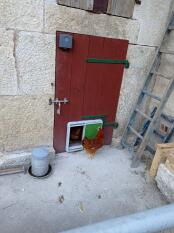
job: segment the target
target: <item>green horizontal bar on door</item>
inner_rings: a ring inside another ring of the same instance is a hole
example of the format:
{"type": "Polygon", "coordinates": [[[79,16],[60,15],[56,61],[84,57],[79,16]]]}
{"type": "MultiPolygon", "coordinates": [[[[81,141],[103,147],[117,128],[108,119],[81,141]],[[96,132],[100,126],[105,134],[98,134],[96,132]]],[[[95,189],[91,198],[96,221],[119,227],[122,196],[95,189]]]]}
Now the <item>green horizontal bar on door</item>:
{"type": "Polygon", "coordinates": [[[127,60],[119,60],[105,59],[90,58],[88,58],[87,57],[86,62],[91,63],[95,63],[110,64],[124,64],[125,66],[125,68],[129,68],[129,61],[127,60]]]}
{"type": "Polygon", "coordinates": [[[82,119],[85,120],[96,119],[100,118],[104,120],[103,121],[105,120],[107,116],[105,115],[99,114],[101,115],[95,115],[83,116],[82,119]]]}
{"type": "Polygon", "coordinates": [[[114,122],[110,123],[106,121],[107,116],[105,115],[91,115],[87,116],[83,116],[82,119],[84,120],[99,119],[99,118],[103,120],[103,126],[105,127],[109,127],[109,126],[114,128],[114,129],[118,128],[118,122],[114,122]]]}

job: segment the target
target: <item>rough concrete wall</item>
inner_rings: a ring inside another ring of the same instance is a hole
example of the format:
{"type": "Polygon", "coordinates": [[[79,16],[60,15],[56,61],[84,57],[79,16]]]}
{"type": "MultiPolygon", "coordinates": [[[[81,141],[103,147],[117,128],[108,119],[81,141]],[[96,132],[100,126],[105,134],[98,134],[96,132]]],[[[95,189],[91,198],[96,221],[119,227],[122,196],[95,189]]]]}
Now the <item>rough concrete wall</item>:
{"type": "Polygon", "coordinates": [[[161,1],[157,0],[152,1],[150,0],[143,1],[141,6],[136,5],[133,19],[127,19],[119,17],[100,14],[100,15],[95,14],[81,10],[56,5],[56,0],[23,0],[13,1],[1,0],[0,3],[0,105],[0,151],[9,151],[16,150],[42,144],[52,144],[53,114],[53,106],[48,106],[48,99],[54,96],[54,88],[51,84],[55,79],[55,34],[56,30],[61,30],[87,34],[126,39],[130,42],[128,54],[128,58],[131,64],[130,69],[125,71],[123,81],[117,116],[122,129],[125,124],[144,80],[148,65],[154,54],[154,48],[158,43],[166,21],[172,0],[161,1]]]}

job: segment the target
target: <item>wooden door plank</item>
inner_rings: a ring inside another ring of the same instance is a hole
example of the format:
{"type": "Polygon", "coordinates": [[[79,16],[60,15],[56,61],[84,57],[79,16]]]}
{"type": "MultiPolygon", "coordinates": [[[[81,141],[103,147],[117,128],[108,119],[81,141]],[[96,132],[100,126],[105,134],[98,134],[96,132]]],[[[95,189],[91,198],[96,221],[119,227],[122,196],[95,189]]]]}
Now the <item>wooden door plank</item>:
{"type": "Polygon", "coordinates": [[[107,11],[108,4],[108,0],[94,0],[94,2],[93,11],[97,13],[106,13],[107,11]]]}
{"type": "Polygon", "coordinates": [[[112,15],[116,15],[116,6],[117,0],[109,0],[108,3],[107,13],[112,15]]]}
{"type": "MultiPolygon", "coordinates": [[[[108,122],[114,122],[115,120],[117,108],[120,92],[121,85],[124,69],[124,65],[110,64],[104,64],[102,68],[103,76],[102,84],[101,101],[101,112],[102,112],[108,116],[107,119],[108,122]]],[[[104,58],[109,59],[126,59],[127,49],[128,45],[128,41],[111,39],[105,38],[104,42],[103,53],[104,58]]],[[[113,128],[111,127],[106,127],[105,130],[105,135],[108,135],[105,139],[105,144],[110,144],[112,139],[113,128]]]]}
{"type": "Polygon", "coordinates": [[[117,0],[116,9],[116,15],[125,17],[129,18],[132,17],[134,9],[135,1],[136,0],[117,0]]]}
{"type": "Polygon", "coordinates": [[[166,149],[169,148],[167,149],[174,148],[174,142],[170,142],[172,143],[167,143],[157,144],[157,148],[164,149],[166,149]]]}
{"type": "Polygon", "coordinates": [[[132,17],[134,8],[135,2],[134,0],[109,0],[108,5],[107,13],[112,15],[116,15],[125,17],[129,18],[132,17]]]}
{"type": "Polygon", "coordinates": [[[70,102],[69,109],[70,107],[69,116],[69,120],[72,121],[76,121],[81,120],[81,118],[83,114],[83,100],[84,92],[85,80],[86,62],[86,58],[88,54],[88,51],[89,37],[85,35],[81,35],[75,34],[73,36],[74,45],[73,46],[73,57],[71,71],[71,75],[70,102]]]}
{"type": "Polygon", "coordinates": [[[151,177],[155,177],[159,166],[161,162],[163,155],[164,157],[163,150],[159,148],[157,148],[157,150],[151,166],[149,174],[151,177]]]}
{"type": "Polygon", "coordinates": [[[57,0],[58,4],[67,6],[71,6],[71,0],[57,0]]]}
{"type": "Polygon", "coordinates": [[[82,9],[92,11],[93,9],[94,0],[89,0],[83,1],[85,0],[80,0],[80,7],[78,8],[82,9]]]}
{"type": "MultiPolygon", "coordinates": [[[[89,115],[95,115],[102,114],[99,107],[100,105],[100,98],[101,88],[102,74],[101,65],[93,63],[87,63],[86,71],[85,84],[84,96],[83,109],[83,114],[84,116],[89,115]]],[[[100,37],[97,37],[89,36],[90,41],[89,44],[88,57],[86,58],[103,58],[103,56],[102,52],[103,48],[104,38],[100,37]]]]}
{"type": "Polygon", "coordinates": [[[71,7],[78,8],[91,11],[92,9],[93,11],[93,8],[94,0],[84,0],[86,1],[82,0],[57,0],[57,2],[58,4],[71,7]]]}
{"type": "MultiPolygon", "coordinates": [[[[71,70],[72,58],[73,50],[67,50],[69,51],[63,50],[58,48],[59,34],[57,31],[56,36],[56,70],[55,91],[55,98],[62,99],[66,98],[70,99],[70,90],[71,74],[71,70]]],[[[53,144],[56,151],[57,152],[61,152],[65,151],[66,133],[66,126],[69,119],[69,104],[71,103],[69,103],[65,105],[63,103],[61,106],[61,113],[59,116],[57,113],[57,107],[55,104],[54,121],[54,137],[53,144]]]]}
{"type": "MultiPolygon", "coordinates": [[[[85,88],[84,97],[85,95],[84,104],[84,115],[99,115],[103,114],[107,116],[107,120],[110,122],[114,122],[115,120],[116,111],[119,97],[122,78],[124,69],[124,65],[104,64],[91,63],[87,65],[85,88]]],[[[128,41],[102,38],[96,37],[90,37],[90,44],[88,58],[95,58],[118,59],[125,59],[126,57],[127,49],[128,45],[128,41]]],[[[105,144],[110,144],[112,139],[113,127],[105,127],[105,144]]]]}

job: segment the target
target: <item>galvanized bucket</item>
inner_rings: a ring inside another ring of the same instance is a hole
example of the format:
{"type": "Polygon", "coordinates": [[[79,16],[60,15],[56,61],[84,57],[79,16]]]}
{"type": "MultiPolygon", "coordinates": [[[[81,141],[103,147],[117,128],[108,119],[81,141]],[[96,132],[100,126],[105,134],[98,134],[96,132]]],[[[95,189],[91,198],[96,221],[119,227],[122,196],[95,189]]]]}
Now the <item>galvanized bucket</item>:
{"type": "Polygon", "coordinates": [[[33,149],[32,154],[32,164],[31,162],[32,168],[31,166],[32,170],[32,174],[39,177],[43,176],[48,172],[49,166],[49,152],[47,148],[43,147],[41,147],[33,149]]]}

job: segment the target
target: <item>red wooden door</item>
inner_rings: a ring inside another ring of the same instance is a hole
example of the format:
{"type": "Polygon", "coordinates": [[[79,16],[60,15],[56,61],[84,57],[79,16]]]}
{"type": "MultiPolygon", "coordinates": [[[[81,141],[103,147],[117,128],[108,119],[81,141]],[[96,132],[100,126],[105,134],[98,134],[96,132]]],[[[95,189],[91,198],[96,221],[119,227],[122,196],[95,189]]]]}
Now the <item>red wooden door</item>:
{"type": "MultiPolygon", "coordinates": [[[[111,59],[126,59],[127,50],[128,44],[128,40],[123,40],[100,37],[85,35],[83,35],[72,33],[73,37],[73,48],[68,50],[63,50],[58,47],[59,35],[61,34],[57,31],[56,42],[56,77],[55,98],[62,99],[66,97],[70,103],[61,105],[61,112],[59,116],[57,113],[57,105],[55,105],[54,124],[54,148],[56,152],[61,152],[65,151],[67,122],[72,121],[76,121],[81,120],[83,116],[94,115],[107,115],[107,122],[114,122],[116,113],[122,79],[124,68],[124,64],[109,64],[87,63],[86,58],[111,59]]],[[[105,127],[105,144],[110,144],[112,139],[113,127],[105,127]]]]}

